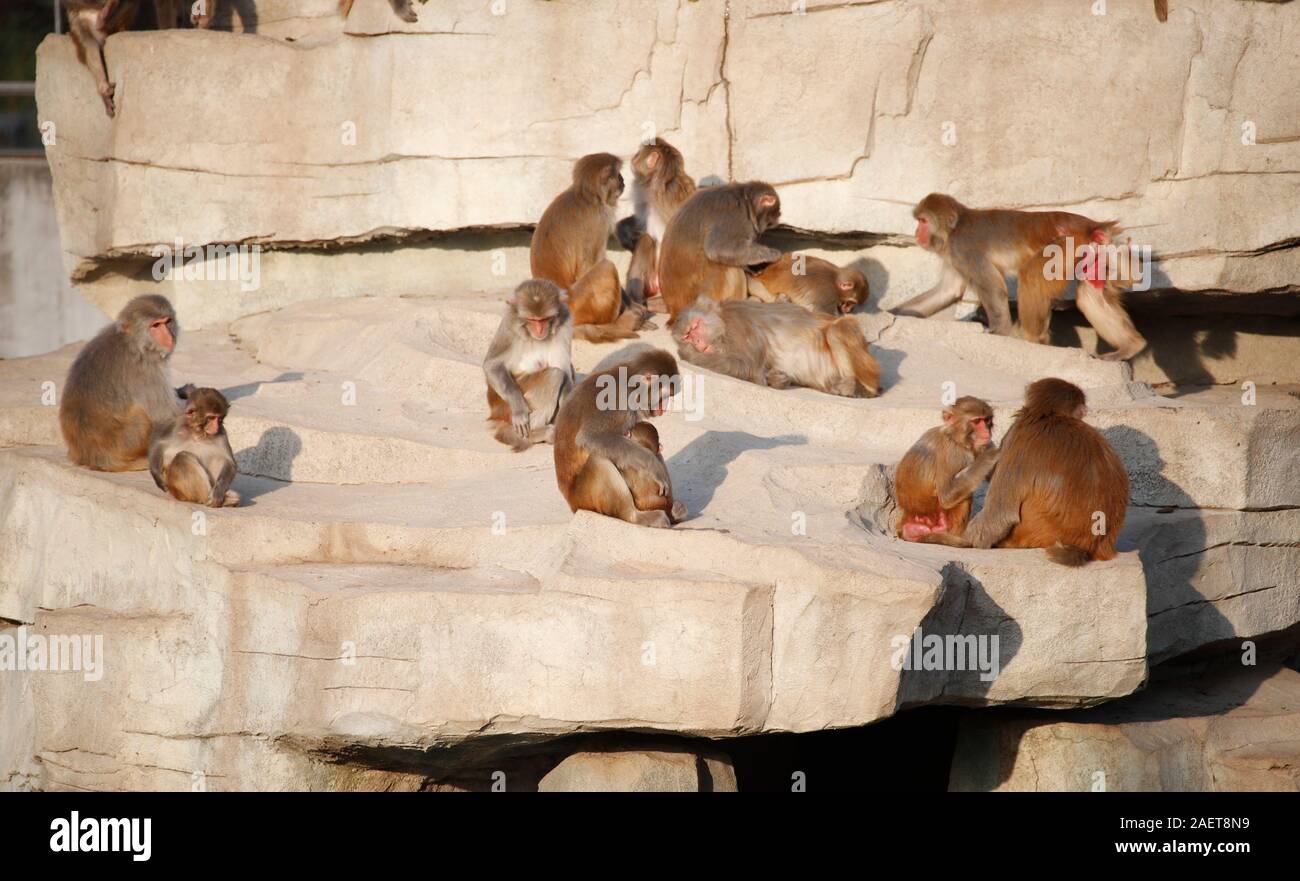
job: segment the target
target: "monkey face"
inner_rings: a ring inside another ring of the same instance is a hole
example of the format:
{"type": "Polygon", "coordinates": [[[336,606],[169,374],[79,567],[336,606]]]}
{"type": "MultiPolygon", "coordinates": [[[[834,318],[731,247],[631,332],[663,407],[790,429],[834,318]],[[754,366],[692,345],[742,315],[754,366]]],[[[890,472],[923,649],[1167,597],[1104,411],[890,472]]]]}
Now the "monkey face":
{"type": "Polygon", "coordinates": [[[859,271],[842,272],[837,280],[836,285],[839,301],[838,307],[841,314],[850,314],[863,302],[867,299],[867,293],[868,289],[866,279],[859,271]]]}
{"type": "Polygon", "coordinates": [[[155,344],[164,352],[169,354],[173,351],[175,344],[175,337],[172,330],[173,320],[169,315],[153,319],[148,326],[148,331],[155,344]]]}
{"type": "Polygon", "coordinates": [[[968,422],[970,433],[973,439],[975,448],[982,448],[990,444],[993,425],[993,420],[991,416],[980,416],[972,416],[968,422]]]}
{"type": "Polygon", "coordinates": [[[199,388],[190,390],[187,397],[187,406],[185,412],[185,420],[192,432],[209,436],[215,436],[223,430],[224,421],[230,405],[220,391],[212,388],[199,388]]]}
{"type": "Polygon", "coordinates": [[[523,319],[530,335],[533,339],[540,340],[545,340],[550,336],[552,324],[554,316],[549,316],[545,317],[526,317],[523,319]]]}
{"type": "Polygon", "coordinates": [[[714,351],[707,326],[703,319],[698,317],[690,320],[680,337],[680,342],[693,346],[697,351],[705,353],[714,351]]]}

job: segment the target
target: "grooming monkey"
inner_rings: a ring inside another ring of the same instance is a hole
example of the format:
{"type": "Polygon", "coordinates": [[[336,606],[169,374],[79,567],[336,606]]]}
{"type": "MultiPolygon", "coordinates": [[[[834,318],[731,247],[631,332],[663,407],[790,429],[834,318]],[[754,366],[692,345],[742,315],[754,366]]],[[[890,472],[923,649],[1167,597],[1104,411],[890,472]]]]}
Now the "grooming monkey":
{"type": "MultiPolygon", "coordinates": [[[[77,58],[94,76],[98,91],[108,116],[115,117],[115,84],[109,79],[104,54],[104,45],[109,36],[130,28],[138,11],[138,0],[62,0],[69,26],[69,35],[73,41],[77,58]],[[94,60],[88,58],[88,50],[94,50],[94,60]]],[[[164,27],[163,10],[159,7],[159,26],[164,27]]],[[[173,6],[171,22],[175,20],[175,11],[173,6]]]]}
{"type": "Polygon", "coordinates": [[[930,429],[913,445],[898,464],[894,479],[896,500],[902,512],[897,535],[907,541],[916,541],[933,532],[962,536],[970,514],[973,494],[997,464],[998,450],[992,445],[993,411],[984,400],[964,395],[942,411],[943,424],[930,429]]]}
{"type": "Polygon", "coordinates": [[[186,390],[186,406],[170,428],[156,431],[149,450],[149,469],[157,486],[179,500],[215,507],[239,505],[240,495],[229,488],[237,472],[234,456],[223,425],[230,406],[222,393],[216,389],[187,386],[186,390]]]}
{"type": "Polygon", "coordinates": [[[747,267],[774,262],[782,256],[779,250],[757,243],[756,238],[779,220],[780,204],[776,190],[766,183],[751,182],[715,186],[699,190],[684,203],[668,223],[660,250],[658,269],[661,291],[672,321],[702,295],[721,301],[745,299],[748,292],[747,267]]]}
{"type": "MultiPolygon", "coordinates": [[[[776,301],[782,298],[813,311],[829,315],[850,314],[869,298],[869,285],[862,271],[849,267],[839,268],[829,261],[814,256],[786,254],[753,276],[776,301]]],[[[752,286],[749,292],[756,293],[752,286]]]]}
{"type": "Polygon", "coordinates": [[[640,147],[631,161],[633,173],[632,193],[635,213],[619,222],[616,231],[621,244],[633,254],[627,277],[628,296],[635,302],[644,304],[647,299],[658,294],[657,252],[668,223],[676,212],[696,191],[696,182],[685,172],[683,154],[660,137],[640,147]]]}
{"type": "MultiPolygon", "coordinates": [[[[987,316],[991,332],[1003,335],[1013,334],[1005,276],[1011,274],[1018,276],[1018,306],[1021,336],[1033,342],[1048,343],[1052,301],[1061,296],[1070,282],[1065,271],[1060,278],[1047,279],[1050,258],[1045,251],[1053,244],[1064,251],[1067,238],[1082,246],[1069,256],[1071,267],[1090,250],[1096,255],[1096,246],[1109,245],[1118,229],[1116,221],[1101,222],[1067,212],[1038,212],[970,209],[948,195],[931,193],[914,208],[917,244],[943,258],[944,268],[940,281],[932,288],[893,309],[896,314],[927,317],[958,300],[967,285],[974,289],[987,316]]],[[[1076,290],[1077,306],[1103,339],[1116,349],[1099,357],[1104,360],[1128,360],[1147,346],[1122,305],[1123,282],[1106,279],[1097,264],[1081,273],[1076,290]]]]}
{"type": "Polygon", "coordinates": [[[507,308],[484,361],[490,422],[495,425],[495,438],[518,452],[528,448],[535,442],[549,442],[552,438],[554,420],[559,407],[572,389],[574,377],[571,361],[573,328],[563,292],[550,281],[533,279],[521,283],[507,300],[507,308]]]}
{"type": "Polygon", "coordinates": [[[588,510],[641,525],[667,527],[673,524],[672,512],[685,514],[672,501],[671,480],[661,454],[629,436],[642,420],[662,414],[681,380],[675,359],[662,349],[646,349],[581,381],[562,406],[556,420],[554,458],[557,483],[572,511],[588,510]],[[629,482],[642,487],[642,501],[662,500],[653,510],[639,510],[629,482]]]}
{"type": "Polygon", "coordinates": [[[857,320],[849,316],[835,318],[817,314],[790,303],[763,303],[753,300],[716,301],[702,295],[694,305],[679,314],[673,330],[680,357],[692,364],[761,385],[777,388],[804,386],[831,394],[853,397],[878,395],[880,370],[857,320]]]}
{"type": "Polygon", "coordinates": [[[621,312],[623,301],[617,269],[605,256],[609,237],[612,231],[614,207],[624,188],[620,158],[608,153],[586,155],[575,163],[572,185],[553,200],[541,217],[532,238],[530,250],[531,273],[534,277],[548,280],[568,291],[576,338],[594,342],[604,342],[635,337],[648,315],[643,307],[631,303],[621,312]]]}
{"type": "Polygon", "coordinates": [[[1049,559],[1062,565],[1079,566],[1091,560],[1109,560],[1115,556],[1115,544],[1124,523],[1129,496],[1129,480],[1122,462],[1103,436],[1084,422],[1086,397],[1082,389],[1062,379],[1044,378],[1027,386],[1024,404],[1002,443],[998,464],[990,481],[983,508],[967,525],[964,538],[938,532],[922,536],[921,541],[965,547],[988,548],[1045,548],[1049,559]]]}
{"type": "Polygon", "coordinates": [[[114,321],[87,343],[71,365],[64,387],[59,414],[61,430],[71,462],[97,470],[112,471],[139,470],[145,467],[151,435],[156,426],[170,425],[181,407],[170,381],[167,363],[180,332],[169,300],[159,295],[143,295],[129,301],[114,321]]]}

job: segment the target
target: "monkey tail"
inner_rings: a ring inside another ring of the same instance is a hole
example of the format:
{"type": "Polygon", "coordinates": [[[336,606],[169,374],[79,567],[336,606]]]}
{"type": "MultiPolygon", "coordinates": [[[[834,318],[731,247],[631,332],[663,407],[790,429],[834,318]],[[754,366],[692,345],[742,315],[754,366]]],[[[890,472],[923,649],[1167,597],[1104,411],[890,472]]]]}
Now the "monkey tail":
{"type": "Polygon", "coordinates": [[[1168,5],[1167,0],[1155,0],[1154,4],[1156,17],[1161,22],[1167,21],[1168,15],[1168,5]]]}
{"type": "Polygon", "coordinates": [[[846,374],[853,376],[868,396],[874,397],[879,394],[880,365],[870,353],[868,343],[858,321],[850,315],[831,320],[826,329],[826,339],[837,367],[846,374]]]}
{"type": "Polygon", "coordinates": [[[637,333],[622,326],[617,321],[612,323],[600,325],[593,325],[587,324],[574,326],[574,338],[595,343],[611,342],[638,337],[637,333]]]}
{"type": "Polygon", "coordinates": [[[1058,564],[1071,567],[1079,567],[1090,561],[1091,555],[1083,549],[1076,546],[1063,544],[1059,541],[1046,549],[1046,554],[1049,560],[1058,564]]]}

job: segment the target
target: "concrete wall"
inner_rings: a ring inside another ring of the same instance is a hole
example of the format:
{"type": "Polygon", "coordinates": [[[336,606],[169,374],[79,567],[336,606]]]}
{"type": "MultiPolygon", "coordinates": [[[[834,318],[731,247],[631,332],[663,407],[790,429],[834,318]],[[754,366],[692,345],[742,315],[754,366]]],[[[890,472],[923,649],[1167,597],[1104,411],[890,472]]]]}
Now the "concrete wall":
{"type": "Polygon", "coordinates": [[[94,334],[106,321],[104,313],[89,304],[72,286],[62,264],[49,167],[42,158],[0,160],[0,358],[39,354],[94,334]]]}

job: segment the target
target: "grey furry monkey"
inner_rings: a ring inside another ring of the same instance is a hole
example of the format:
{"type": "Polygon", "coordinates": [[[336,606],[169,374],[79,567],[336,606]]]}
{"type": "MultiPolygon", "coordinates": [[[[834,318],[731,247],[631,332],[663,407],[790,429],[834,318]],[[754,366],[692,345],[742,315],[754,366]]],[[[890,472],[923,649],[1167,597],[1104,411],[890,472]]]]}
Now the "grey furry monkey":
{"type": "Polygon", "coordinates": [[[730,300],[719,303],[702,294],[693,305],[679,314],[673,330],[681,358],[693,364],[747,381],[776,388],[804,386],[827,393],[852,397],[878,395],[880,367],[871,354],[860,324],[851,316],[835,317],[812,312],[792,303],[763,303],[753,300],[730,300]]]}
{"type": "Polygon", "coordinates": [[[171,384],[167,362],[175,346],[179,331],[173,308],[165,296],[143,295],[130,300],[114,321],[87,343],[74,361],[67,376],[60,404],[60,428],[73,463],[104,471],[143,470],[151,437],[156,426],[170,425],[181,408],[175,390],[171,384]]]}
{"type": "Polygon", "coordinates": [[[518,452],[537,442],[551,442],[556,412],[575,384],[570,352],[574,330],[565,293],[554,283],[541,279],[531,279],[519,285],[508,300],[504,316],[489,347],[484,363],[490,421],[495,427],[495,438],[518,452]]]}

